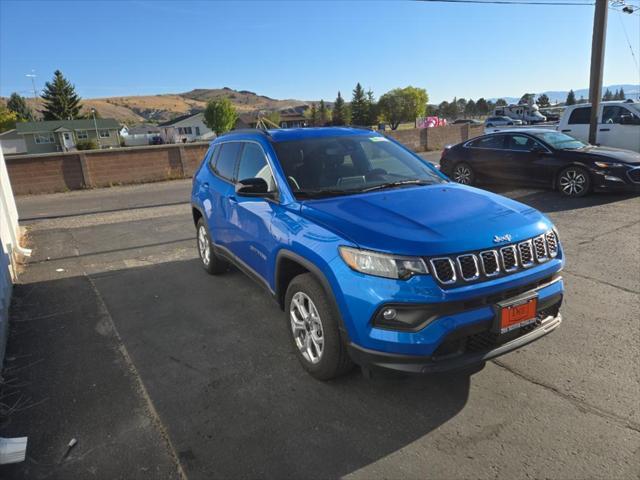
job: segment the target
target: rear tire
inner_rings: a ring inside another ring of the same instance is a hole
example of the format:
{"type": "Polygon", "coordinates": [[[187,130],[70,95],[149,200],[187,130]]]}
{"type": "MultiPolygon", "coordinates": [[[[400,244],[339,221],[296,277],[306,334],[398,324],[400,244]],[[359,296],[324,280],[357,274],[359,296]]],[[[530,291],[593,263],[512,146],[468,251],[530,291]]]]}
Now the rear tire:
{"type": "Polygon", "coordinates": [[[591,185],[591,180],[588,171],[581,167],[577,166],[570,166],[561,171],[558,176],[557,185],[558,191],[563,195],[567,197],[578,198],[585,196],[590,191],[591,185]]]}
{"type": "Polygon", "coordinates": [[[197,223],[196,227],[197,235],[197,247],[203,268],[211,275],[222,273],[227,270],[228,266],[227,262],[219,258],[215,253],[209,232],[203,218],[200,218],[197,223]]]}
{"type": "Polygon", "coordinates": [[[465,185],[471,185],[475,184],[476,179],[475,174],[473,170],[470,165],[464,162],[460,162],[455,165],[452,171],[451,178],[456,182],[465,185]]]}
{"type": "Polygon", "coordinates": [[[319,380],[328,380],[341,376],[352,369],[353,364],[349,356],[339,328],[339,318],[325,290],[314,276],[308,272],[297,276],[289,284],[285,298],[285,311],[288,328],[296,354],[303,368],[311,375],[319,380]]]}

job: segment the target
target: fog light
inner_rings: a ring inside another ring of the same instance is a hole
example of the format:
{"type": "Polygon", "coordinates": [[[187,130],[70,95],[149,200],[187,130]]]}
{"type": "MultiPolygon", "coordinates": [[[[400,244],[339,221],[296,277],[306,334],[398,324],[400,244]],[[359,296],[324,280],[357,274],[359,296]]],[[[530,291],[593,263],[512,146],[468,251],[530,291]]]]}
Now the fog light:
{"type": "Polygon", "coordinates": [[[397,317],[397,312],[394,308],[389,308],[384,310],[382,314],[384,319],[388,321],[395,320],[397,317]]]}

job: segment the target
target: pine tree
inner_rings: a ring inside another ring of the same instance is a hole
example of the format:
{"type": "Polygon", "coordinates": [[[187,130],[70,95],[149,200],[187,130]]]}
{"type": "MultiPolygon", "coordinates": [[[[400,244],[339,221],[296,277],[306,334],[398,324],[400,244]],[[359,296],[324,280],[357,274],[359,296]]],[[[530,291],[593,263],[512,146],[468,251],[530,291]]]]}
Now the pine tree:
{"type": "Polygon", "coordinates": [[[618,100],[625,100],[626,98],[626,96],[623,88],[621,86],[618,97],[619,96],[618,100]]]}
{"type": "Polygon", "coordinates": [[[367,108],[367,99],[364,90],[360,84],[358,83],[353,91],[351,105],[351,117],[353,125],[362,126],[366,126],[368,121],[367,108]]]}
{"type": "Polygon", "coordinates": [[[550,102],[549,97],[545,94],[541,94],[536,101],[536,103],[539,107],[544,108],[550,106],[550,102]]]}
{"type": "Polygon", "coordinates": [[[613,99],[613,95],[611,91],[607,88],[602,98],[602,101],[609,101],[613,99]]]}
{"type": "Polygon", "coordinates": [[[13,92],[7,102],[7,108],[11,111],[16,113],[17,119],[20,122],[33,121],[33,113],[27,104],[24,98],[17,93],[13,92]]]}
{"type": "Polygon", "coordinates": [[[315,127],[316,126],[317,126],[319,121],[317,108],[315,103],[312,103],[310,110],[309,118],[311,126],[315,127]]]}
{"type": "Polygon", "coordinates": [[[65,120],[78,118],[81,110],[80,98],[75,91],[75,87],[67,80],[59,70],[55,70],[52,82],[46,82],[42,98],[44,101],[44,107],[43,114],[45,120],[65,120]]]}
{"type": "Polygon", "coordinates": [[[574,91],[572,90],[571,89],[568,93],[565,103],[567,106],[576,104],[576,100],[574,91]]]}
{"type": "Polygon", "coordinates": [[[366,97],[367,113],[367,117],[366,126],[376,125],[378,118],[378,110],[373,91],[369,89],[366,94],[367,98],[366,97]]]}
{"type": "Polygon", "coordinates": [[[333,115],[333,125],[339,126],[341,125],[345,125],[346,121],[345,114],[345,108],[344,101],[341,95],[341,91],[338,91],[338,94],[334,104],[333,115]]]}
{"type": "Polygon", "coordinates": [[[318,113],[319,115],[319,124],[322,126],[326,126],[329,121],[329,113],[326,107],[325,103],[323,99],[321,99],[318,113]]]}

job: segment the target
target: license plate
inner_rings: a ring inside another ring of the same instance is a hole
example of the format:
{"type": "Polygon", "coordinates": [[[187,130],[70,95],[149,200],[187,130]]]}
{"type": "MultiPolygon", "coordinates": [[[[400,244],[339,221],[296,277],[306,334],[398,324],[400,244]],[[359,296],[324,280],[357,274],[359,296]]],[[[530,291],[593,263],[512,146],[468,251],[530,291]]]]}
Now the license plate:
{"type": "Polygon", "coordinates": [[[508,303],[499,304],[497,311],[497,321],[496,330],[502,334],[535,322],[537,310],[537,296],[533,296],[508,303]]]}

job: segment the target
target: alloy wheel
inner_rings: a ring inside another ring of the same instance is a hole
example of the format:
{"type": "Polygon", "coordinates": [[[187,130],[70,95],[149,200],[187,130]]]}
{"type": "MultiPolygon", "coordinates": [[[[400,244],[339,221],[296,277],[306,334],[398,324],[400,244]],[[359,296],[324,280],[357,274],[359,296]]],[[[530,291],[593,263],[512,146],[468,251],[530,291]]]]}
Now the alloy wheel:
{"type": "Polygon", "coordinates": [[[317,309],[310,297],[303,292],[296,292],[292,298],[290,308],[290,315],[291,327],[295,343],[305,360],[313,364],[317,364],[321,359],[324,348],[324,333],[321,319],[317,309]]]}
{"type": "Polygon", "coordinates": [[[561,176],[559,181],[562,192],[570,196],[576,196],[581,194],[584,190],[586,186],[587,180],[583,172],[573,169],[569,169],[561,176]]]}
{"type": "Polygon", "coordinates": [[[198,231],[198,248],[201,259],[205,266],[209,266],[211,255],[210,246],[207,232],[205,226],[201,225],[198,231]]]}
{"type": "Polygon", "coordinates": [[[453,175],[453,179],[458,183],[462,184],[469,185],[471,181],[471,170],[467,167],[463,165],[460,165],[455,168],[453,175]]]}

